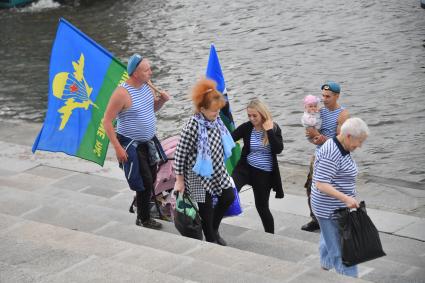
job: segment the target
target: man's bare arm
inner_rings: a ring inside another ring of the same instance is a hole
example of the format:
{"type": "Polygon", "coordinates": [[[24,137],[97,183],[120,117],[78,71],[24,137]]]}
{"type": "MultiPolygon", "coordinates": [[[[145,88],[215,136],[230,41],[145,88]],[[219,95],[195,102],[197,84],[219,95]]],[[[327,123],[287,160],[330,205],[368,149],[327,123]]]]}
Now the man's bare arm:
{"type": "Polygon", "coordinates": [[[336,134],[338,135],[340,132],[342,124],[349,118],[349,113],[347,109],[343,109],[345,110],[342,110],[338,118],[337,123],[337,127],[336,134]]]}
{"type": "Polygon", "coordinates": [[[119,162],[127,162],[127,155],[125,151],[122,147],[117,138],[115,132],[113,125],[113,120],[117,117],[118,113],[130,106],[131,101],[127,92],[124,88],[118,87],[112,95],[110,99],[104,115],[104,119],[103,123],[104,125],[105,131],[109,139],[115,150],[117,158],[119,162]]]}
{"type": "Polygon", "coordinates": [[[166,92],[162,91],[159,93],[159,97],[155,99],[154,104],[154,111],[156,112],[161,109],[161,108],[170,98],[169,94],[166,92]]]}

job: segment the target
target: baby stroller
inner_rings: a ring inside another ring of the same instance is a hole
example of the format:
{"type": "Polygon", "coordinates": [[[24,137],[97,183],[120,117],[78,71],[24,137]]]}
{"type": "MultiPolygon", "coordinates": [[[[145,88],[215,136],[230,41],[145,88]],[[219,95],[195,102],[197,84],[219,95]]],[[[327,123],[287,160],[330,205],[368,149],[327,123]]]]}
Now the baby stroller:
{"type": "MultiPolygon", "coordinates": [[[[164,162],[161,161],[158,165],[157,174],[156,180],[154,184],[154,192],[151,203],[153,208],[154,206],[156,211],[151,210],[152,216],[164,220],[168,221],[172,221],[173,217],[173,212],[175,208],[175,197],[172,193],[176,179],[173,168],[174,158],[174,153],[179,140],[179,135],[167,138],[160,143],[166,155],[168,160],[164,162]]],[[[135,199],[134,197],[132,204],[130,205],[129,212],[134,214],[135,199]]]]}

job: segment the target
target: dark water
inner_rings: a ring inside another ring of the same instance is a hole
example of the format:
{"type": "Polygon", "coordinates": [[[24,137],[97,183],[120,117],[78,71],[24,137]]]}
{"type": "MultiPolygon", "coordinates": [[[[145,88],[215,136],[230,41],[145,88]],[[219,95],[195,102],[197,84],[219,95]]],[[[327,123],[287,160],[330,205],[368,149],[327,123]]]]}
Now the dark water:
{"type": "Polygon", "coordinates": [[[267,1],[241,0],[230,1],[176,0],[87,1],[70,5],[59,5],[51,1],[42,0],[33,7],[0,11],[0,120],[43,121],[47,103],[49,56],[59,17],[64,17],[125,62],[132,52],[141,52],[153,62],[154,83],[172,93],[173,99],[159,114],[158,133],[163,137],[177,133],[192,109],[187,97],[191,85],[205,72],[210,43],[216,44],[231,99],[231,105],[237,125],[246,120],[245,107],[248,100],[257,96],[263,98],[270,107],[275,119],[283,128],[286,148],[279,160],[306,165],[313,148],[304,138],[300,120],[302,113],[302,98],[308,94],[320,95],[320,84],[328,78],[342,83],[341,103],[354,115],[362,118],[370,125],[371,135],[364,147],[354,153],[361,172],[385,178],[398,178],[413,182],[425,182],[425,9],[421,9],[419,0],[392,0],[380,1],[370,0],[348,1],[326,0],[271,0],[267,1]]]}

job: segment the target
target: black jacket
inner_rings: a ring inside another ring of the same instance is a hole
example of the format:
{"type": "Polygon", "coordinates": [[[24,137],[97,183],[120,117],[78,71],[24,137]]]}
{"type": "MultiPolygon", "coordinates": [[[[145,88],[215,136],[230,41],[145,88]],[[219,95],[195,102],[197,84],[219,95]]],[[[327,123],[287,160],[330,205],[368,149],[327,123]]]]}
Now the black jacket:
{"type": "MultiPolygon", "coordinates": [[[[239,178],[242,176],[246,176],[247,166],[247,157],[250,152],[250,139],[253,128],[252,122],[245,122],[245,123],[236,128],[232,133],[233,141],[237,141],[242,138],[244,143],[241,154],[241,157],[232,174],[232,178],[233,177],[238,188],[239,189],[248,182],[245,178],[239,178]]],[[[267,131],[268,138],[271,148],[273,163],[272,176],[273,180],[272,187],[276,194],[275,198],[283,198],[284,196],[279,168],[277,160],[277,154],[280,154],[284,148],[282,135],[280,127],[275,123],[273,129],[267,131]]]]}

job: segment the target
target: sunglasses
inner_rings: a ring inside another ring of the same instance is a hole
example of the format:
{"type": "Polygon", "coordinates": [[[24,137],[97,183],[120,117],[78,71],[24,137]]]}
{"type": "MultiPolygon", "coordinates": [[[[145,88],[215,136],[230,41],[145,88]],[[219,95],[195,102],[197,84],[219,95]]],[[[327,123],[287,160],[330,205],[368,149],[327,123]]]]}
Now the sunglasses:
{"type": "Polygon", "coordinates": [[[339,92],[335,91],[333,88],[328,85],[324,85],[322,88],[322,90],[329,90],[335,93],[339,94],[339,92]]]}

